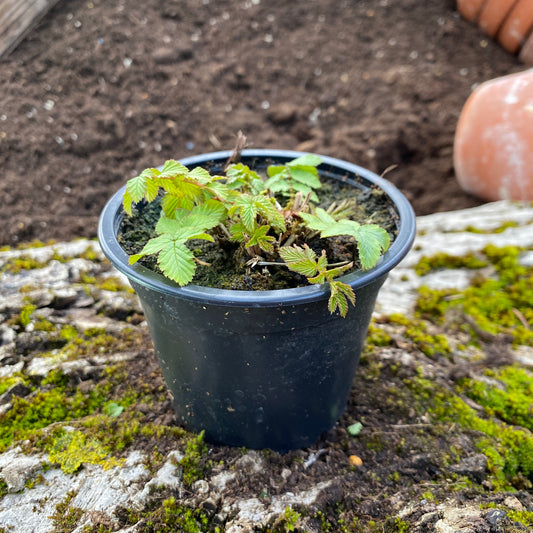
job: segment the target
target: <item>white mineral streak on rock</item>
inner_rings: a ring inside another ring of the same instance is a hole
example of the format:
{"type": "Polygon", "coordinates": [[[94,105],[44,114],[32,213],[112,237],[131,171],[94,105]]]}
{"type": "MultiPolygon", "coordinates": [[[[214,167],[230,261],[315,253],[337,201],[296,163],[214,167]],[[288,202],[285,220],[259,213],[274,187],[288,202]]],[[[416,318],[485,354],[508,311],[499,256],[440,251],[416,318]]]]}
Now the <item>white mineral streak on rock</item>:
{"type": "MultiPolygon", "coordinates": [[[[129,455],[123,465],[107,470],[99,466],[88,465],[75,475],[66,475],[58,469],[52,469],[42,473],[41,461],[47,460],[46,456],[25,456],[18,450],[12,450],[0,455],[0,477],[15,490],[22,483],[23,490],[25,481],[40,470],[44,480],[31,489],[25,489],[21,492],[6,495],[0,502],[0,524],[8,531],[15,533],[48,533],[54,530],[52,516],[58,503],[64,500],[68,492],[72,491],[75,495],[70,503],[72,507],[92,512],[99,511],[111,516],[116,507],[130,504],[136,495],[142,491],[147,474],[143,453],[134,451],[129,455]],[[11,463],[5,466],[6,461],[11,463]]],[[[90,519],[90,512],[79,523],[87,524],[90,519]]]]}
{"type": "Polygon", "coordinates": [[[264,526],[281,514],[289,507],[296,506],[311,507],[317,500],[321,493],[331,485],[332,481],[330,480],[319,483],[314,487],[306,491],[294,494],[290,492],[277,496],[273,497],[268,507],[256,498],[236,501],[232,506],[232,511],[237,516],[226,525],[226,533],[245,533],[253,530],[254,526],[259,527],[264,526]]]}

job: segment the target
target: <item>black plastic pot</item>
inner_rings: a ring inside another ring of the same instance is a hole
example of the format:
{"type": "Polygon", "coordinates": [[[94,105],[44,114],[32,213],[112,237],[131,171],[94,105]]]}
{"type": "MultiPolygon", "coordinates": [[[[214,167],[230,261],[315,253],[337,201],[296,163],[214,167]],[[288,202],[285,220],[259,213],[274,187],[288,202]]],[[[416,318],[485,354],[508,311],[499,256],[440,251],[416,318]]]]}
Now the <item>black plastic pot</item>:
{"type": "MultiPolygon", "coordinates": [[[[205,430],[206,440],[215,443],[256,448],[270,448],[281,451],[309,446],[315,442],[321,433],[332,428],[345,409],[378,292],[389,272],[409,251],[415,235],[415,217],[410,204],[393,185],[366,169],[329,157],[324,157],[319,169],[322,176],[346,181],[356,187],[380,186],[395,206],[399,219],[398,236],[375,268],[369,271],[353,273],[340,278],[355,290],[356,304],[344,318],[329,313],[327,303],[329,292],[327,285],[261,292],[223,290],[190,285],[183,288],[138,264],[131,266],[116,237],[123,213],[121,205],[124,187],[113,196],[101,214],[98,235],[103,252],[114,266],[128,277],[141,302],[164,377],[174,399],[174,408],[182,424],[194,431],[205,430]]],[[[242,162],[256,168],[275,162],[287,162],[301,155],[297,152],[268,150],[247,150],[242,153],[242,162]]],[[[204,166],[221,169],[231,152],[217,152],[181,160],[187,167],[204,166]]]]}

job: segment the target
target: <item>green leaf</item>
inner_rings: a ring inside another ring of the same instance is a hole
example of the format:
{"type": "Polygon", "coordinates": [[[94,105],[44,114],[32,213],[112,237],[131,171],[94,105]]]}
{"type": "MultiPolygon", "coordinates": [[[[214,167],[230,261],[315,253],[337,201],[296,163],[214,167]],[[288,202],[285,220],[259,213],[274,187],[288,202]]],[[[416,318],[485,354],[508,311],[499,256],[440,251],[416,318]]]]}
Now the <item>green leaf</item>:
{"type": "Polygon", "coordinates": [[[232,239],[238,242],[245,242],[246,240],[245,236],[246,232],[246,228],[245,228],[243,223],[242,222],[238,222],[232,225],[231,225],[229,229],[232,239]]]}
{"type": "Polygon", "coordinates": [[[321,164],[322,160],[319,155],[311,154],[306,154],[299,157],[287,163],[287,166],[291,167],[296,166],[310,166],[315,167],[321,164]]]}
{"type": "Polygon", "coordinates": [[[327,230],[336,225],[337,221],[322,208],[317,208],[314,214],[303,213],[299,213],[299,215],[304,221],[306,226],[311,229],[322,232],[327,230]]]}
{"type": "Polygon", "coordinates": [[[270,230],[270,226],[264,225],[255,229],[246,245],[248,247],[252,246],[257,245],[263,250],[270,253],[274,251],[273,243],[275,242],[275,237],[267,235],[268,231],[270,230]]]}
{"type": "MultiPolygon", "coordinates": [[[[160,235],[165,233],[172,234],[180,230],[184,226],[183,221],[181,216],[179,220],[172,218],[168,217],[163,214],[158,221],[155,228],[156,232],[160,235]]],[[[186,213],[188,212],[184,211],[186,213]]]]}
{"type": "Polygon", "coordinates": [[[352,288],[350,286],[339,281],[330,281],[330,289],[331,293],[328,302],[328,308],[331,314],[338,310],[341,316],[345,317],[348,311],[349,303],[355,304],[355,295],[352,288]]]}
{"type": "Polygon", "coordinates": [[[358,422],[355,423],[350,425],[347,428],[348,433],[352,436],[357,436],[362,431],[363,427],[362,423],[358,422]]]}
{"type": "Polygon", "coordinates": [[[158,264],[165,276],[176,282],[181,286],[186,285],[192,280],[195,272],[195,265],[193,252],[186,247],[184,243],[177,241],[170,241],[164,249],[160,251],[158,258],[158,264]]]}
{"type": "Polygon", "coordinates": [[[278,176],[283,173],[288,174],[287,170],[285,166],[286,165],[270,165],[267,169],[267,173],[270,178],[275,177],[273,176],[278,176]]]}
{"type": "Polygon", "coordinates": [[[230,201],[234,198],[237,197],[238,193],[230,188],[225,184],[218,181],[213,181],[205,186],[205,190],[220,200],[226,202],[230,201]]]}
{"type": "Polygon", "coordinates": [[[210,199],[199,205],[193,208],[192,213],[205,217],[206,221],[209,220],[209,225],[204,228],[206,229],[213,227],[226,218],[227,214],[227,210],[225,206],[219,201],[214,199],[210,199]]]}
{"type": "Polygon", "coordinates": [[[275,204],[273,199],[262,195],[255,195],[254,200],[255,204],[260,214],[278,231],[282,232],[286,230],[285,222],[282,214],[278,210],[275,204]]]}
{"type": "Polygon", "coordinates": [[[390,242],[390,237],[384,229],[375,224],[366,224],[360,226],[356,233],[357,246],[362,268],[364,271],[375,266],[381,255],[384,252],[388,249],[390,242]]]}
{"type": "Polygon", "coordinates": [[[286,263],[289,269],[308,277],[316,275],[318,271],[317,264],[317,257],[314,251],[306,245],[302,247],[295,245],[288,247],[280,247],[279,254],[286,263]]]}
{"type": "Polygon", "coordinates": [[[132,216],[132,206],[133,200],[131,196],[127,190],[126,190],[123,196],[123,203],[122,203],[124,211],[130,216],[132,216]]]}
{"type": "Polygon", "coordinates": [[[205,169],[201,167],[196,167],[191,171],[189,173],[189,177],[201,184],[207,184],[212,182],[213,178],[209,172],[205,169]]]}
{"type": "Polygon", "coordinates": [[[321,237],[325,238],[334,236],[345,235],[351,236],[357,239],[358,232],[361,225],[353,220],[344,219],[334,223],[330,227],[325,229],[321,231],[321,237]]]}
{"type": "Polygon", "coordinates": [[[183,207],[183,200],[176,196],[168,195],[168,194],[163,197],[161,205],[164,213],[168,217],[173,219],[175,212],[178,208],[183,207]]]}
{"type": "Polygon", "coordinates": [[[341,275],[352,268],[353,266],[353,262],[350,262],[345,265],[329,269],[326,274],[327,281],[331,281],[332,279],[341,275]]]}
{"type": "Polygon", "coordinates": [[[109,402],[111,403],[106,404],[104,408],[104,413],[109,416],[116,418],[117,417],[124,411],[124,407],[114,402],[109,402]]]}
{"type": "Polygon", "coordinates": [[[177,161],[173,160],[167,160],[164,164],[160,172],[159,177],[164,178],[168,178],[173,177],[179,175],[187,175],[190,171],[184,165],[177,161]]]}
{"type": "Polygon", "coordinates": [[[147,183],[148,179],[145,171],[141,174],[127,181],[126,191],[133,202],[138,203],[144,198],[147,191],[147,183]]]}
{"type": "Polygon", "coordinates": [[[153,238],[148,241],[140,252],[129,257],[129,264],[133,264],[143,257],[147,255],[157,254],[166,246],[173,240],[168,234],[164,234],[157,237],[153,238]]]}
{"type": "Polygon", "coordinates": [[[290,174],[293,179],[306,186],[314,189],[322,187],[317,175],[315,167],[302,167],[298,166],[296,167],[290,167],[290,174]],[[315,171],[314,173],[309,170],[310,169],[315,171]]]}

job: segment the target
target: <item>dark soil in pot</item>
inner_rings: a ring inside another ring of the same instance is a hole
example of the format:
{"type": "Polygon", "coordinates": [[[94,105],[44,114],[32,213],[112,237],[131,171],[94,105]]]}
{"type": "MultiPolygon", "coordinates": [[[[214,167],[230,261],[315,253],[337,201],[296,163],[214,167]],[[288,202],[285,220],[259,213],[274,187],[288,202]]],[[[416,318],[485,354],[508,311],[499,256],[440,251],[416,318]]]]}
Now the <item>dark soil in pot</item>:
{"type": "MultiPolygon", "coordinates": [[[[224,242],[224,247],[220,246],[221,241],[215,236],[215,243],[198,240],[192,241],[189,245],[197,258],[208,265],[198,264],[192,284],[234,290],[273,290],[291,288],[308,285],[307,280],[302,276],[283,267],[275,266],[245,266],[250,257],[239,255],[239,244],[224,242]]],[[[397,233],[398,216],[388,196],[379,187],[370,187],[361,180],[358,188],[347,184],[337,178],[322,179],[322,188],[318,190],[319,201],[318,206],[326,209],[334,202],[338,203],[347,199],[356,206],[352,219],[361,224],[371,222],[379,225],[387,231],[393,240],[397,233]]],[[[156,201],[150,204],[141,203],[134,210],[133,216],[125,215],[121,222],[118,240],[128,255],[139,253],[149,239],[155,236],[155,226],[160,214],[160,202],[156,201]]],[[[307,244],[319,255],[325,249],[329,264],[354,261],[353,271],[360,268],[356,248],[352,240],[342,236],[324,239],[317,236],[307,244]]],[[[159,272],[155,259],[148,256],[140,262],[154,271],[159,272]]]]}

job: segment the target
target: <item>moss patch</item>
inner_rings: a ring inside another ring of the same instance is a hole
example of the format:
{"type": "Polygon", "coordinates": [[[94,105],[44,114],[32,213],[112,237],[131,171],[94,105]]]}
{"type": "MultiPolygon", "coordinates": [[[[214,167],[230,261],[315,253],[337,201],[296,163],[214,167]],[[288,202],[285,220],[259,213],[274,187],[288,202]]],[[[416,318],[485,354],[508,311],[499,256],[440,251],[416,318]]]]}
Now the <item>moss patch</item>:
{"type": "Polygon", "coordinates": [[[499,248],[489,244],[482,252],[483,258],[494,267],[495,276],[488,278],[481,276],[474,280],[471,286],[462,291],[421,289],[417,304],[417,315],[442,322],[450,310],[460,311],[475,326],[469,330],[475,338],[479,336],[478,329],[493,335],[503,334],[510,336],[514,345],[524,345],[533,346],[533,279],[533,269],[521,265],[519,260],[522,249],[514,247],[499,248]]]}

